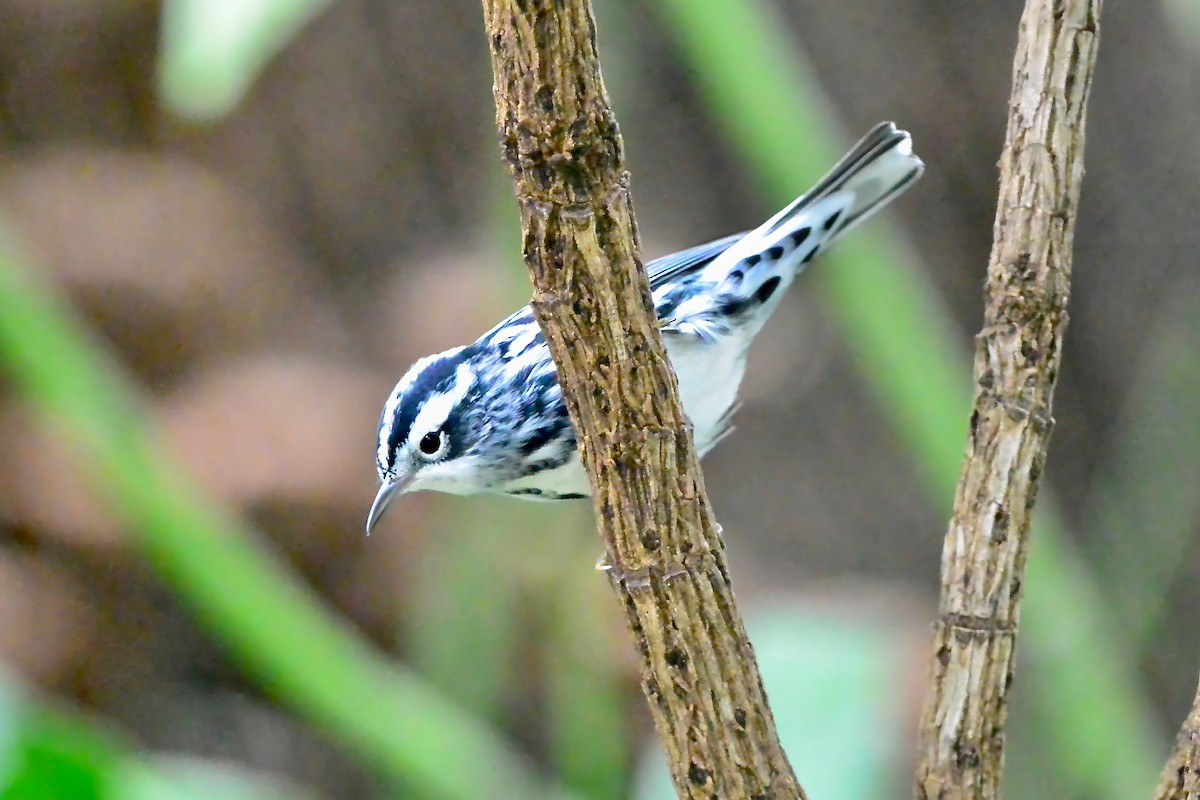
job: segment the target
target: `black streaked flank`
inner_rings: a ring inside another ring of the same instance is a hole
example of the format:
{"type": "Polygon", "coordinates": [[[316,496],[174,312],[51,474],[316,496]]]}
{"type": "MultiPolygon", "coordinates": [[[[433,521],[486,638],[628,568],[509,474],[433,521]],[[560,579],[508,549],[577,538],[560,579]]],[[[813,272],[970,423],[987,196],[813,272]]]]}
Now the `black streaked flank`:
{"type": "Polygon", "coordinates": [[[823,226],[824,230],[828,232],[835,226],[841,214],[840,210],[832,214],[825,222],[823,226]]]}
{"type": "Polygon", "coordinates": [[[811,234],[811,228],[806,226],[794,231],[790,236],[793,245],[797,247],[803,244],[811,234]]]}
{"type": "MultiPolygon", "coordinates": [[[[564,452],[556,457],[559,462],[573,453],[574,438],[568,413],[559,393],[555,392],[557,385],[556,372],[544,372],[527,376],[520,382],[524,387],[518,406],[518,418],[522,420],[538,420],[541,424],[531,428],[522,429],[523,438],[518,439],[519,452],[526,460],[545,445],[560,440],[569,440],[571,447],[564,447],[564,452]]],[[[536,465],[528,464],[522,465],[526,470],[533,471],[553,465],[541,462],[536,465]]]]}
{"type": "Polygon", "coordinates": [[[817,255],[820,250],[820,245],[818,245],[813,248],[811,252],[806,255],[802,260],[801,264],[806,264],[813,260],[817,255]]]}
{"type": "Polygon", "coordinates": [[[531,381],[535,384],[539,384],[539,379],[535,373],[539,370],[544,370],[544,364],[538,363],[529,363],[513,374],[511,379],[514,386],[527,388],[527,391],[537,388],[542,388],[535,385],[531,386],[531,381]]]}
{"type": "Polygon", "coordinates": [[[535,428],[528,437],[520,443],[519,448],[522,455],[528,458],[544,446],[561,438],[564,432],[570,425],[569,416],[552,413],[557,409],[548,409],[546,401],[538,401],[525,407],[523,416],[527,418],[535,418],[532,414],[551,412],[551,416],[547,419],[546,423],[535,428]]]}
{"type": "Polygon", "coordinates": [[[535,497],[550,500],[566,500],[585,499],[587,495],[579,493],[560,493],[534,488],[523,488],[517,489],[507,490],[506,494],[513,496],[535,497]]]}
{"type": "Polygon", "coordinates": [[[766,254],[769,259],[773,261],[779,260],[783,255],[785,251],[784,247],[780,245],[777,245],[767,249],[766,254]]]}

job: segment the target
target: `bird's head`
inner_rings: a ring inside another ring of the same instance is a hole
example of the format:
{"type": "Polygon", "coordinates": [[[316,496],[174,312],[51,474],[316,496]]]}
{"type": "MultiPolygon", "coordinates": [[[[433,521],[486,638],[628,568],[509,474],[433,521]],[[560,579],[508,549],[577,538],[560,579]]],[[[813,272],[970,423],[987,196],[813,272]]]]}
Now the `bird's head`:
{"type": "Polygon", "coordinates": [[[417,361],[400,380],[386,401],[380,420],[377,444],[377,468],[382,484],[369,513],[367,531],[374,527],[392,500],[406,492],[429,489],[466,495],[481,490],[484,464],[483,445],[487,435],[486,413],[479,405],[481,390],[479,378],[471,362],[472,348],[456,348],[417,361]]]}

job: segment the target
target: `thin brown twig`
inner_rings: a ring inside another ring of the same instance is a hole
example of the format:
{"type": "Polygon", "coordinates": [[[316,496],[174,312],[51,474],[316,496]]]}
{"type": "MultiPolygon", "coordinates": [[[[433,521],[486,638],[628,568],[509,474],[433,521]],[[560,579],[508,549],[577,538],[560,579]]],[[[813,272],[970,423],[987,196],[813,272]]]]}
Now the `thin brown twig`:
{"type": "Polygon", "coordinates": [[[680,798],[800,798],[804,796],[782,751],[752,649],[734,601],[721,538],[706,495],[694,445],[655,318],[647,277],[641,263],[621,139],[599,70],[593,14],[588,0],[483,0],[493,68],[497,120],[504,157],[513,174],[521,212],[525,258],[536,289],[532,307],[549,343],[591,483],[598,525],[607,550],[610,574],[625,608],[641,660],[642,683],[680,798]]]}
{"type": "Polygon", "coordinates": [[[917,798],[998,798],[1008,691],[1011,683],[1028,529],[1052,428],[1052,402],[1066,326],[1074,229],[1083,168],[1085,114],[1097,49],[1101,0],[1027,0],[1020,24],[992,250],[986,281],[984,327],[976,339],[974,404],[967,449],[943,550],[941,597],[932,650],[929,689],[922,717],[915,788],[917,798]]]}

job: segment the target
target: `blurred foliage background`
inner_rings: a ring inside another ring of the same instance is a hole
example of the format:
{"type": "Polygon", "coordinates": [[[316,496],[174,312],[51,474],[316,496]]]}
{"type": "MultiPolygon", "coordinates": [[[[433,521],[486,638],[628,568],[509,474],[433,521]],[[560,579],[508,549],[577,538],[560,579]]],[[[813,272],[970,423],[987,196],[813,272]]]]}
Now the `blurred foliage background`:
{"type": "MultiPolygon", "coordinates": [[[[409,496],[370,540],[360,530],[375,487],[373,431],[382,399],[413,358],[469,340],[527,298],[514,203],[497,155],[481,12],[476,0],[0,0],[0,423],[0,800],[23,798],[670,798],[617,606],[594,565],[600,550],[585,507],[409,496]]],[[[895,209],[829,253],[764,333],[752,357],[738,430],[704,465],[785,745],[812,796],[880,798],[906,794],[942,535],[964,437],[970,339],[978,326],[1019,3],[595,0],[606,76],[625,136],[646,257],[752,226],[807,186],[874,121],[891,118],[913,133],[928,175],[895,209]]],[[[1193,0],[1108,5],[1088,131],[1087,173],[1077,235],[1075,289],[1048,476],[1030,567],[1007,770],[1009,796],[1145,797],[1192,694],[1200,649],[1200,306],[1193,132],[1200,121],[1200,18],[1193,0]]]]}

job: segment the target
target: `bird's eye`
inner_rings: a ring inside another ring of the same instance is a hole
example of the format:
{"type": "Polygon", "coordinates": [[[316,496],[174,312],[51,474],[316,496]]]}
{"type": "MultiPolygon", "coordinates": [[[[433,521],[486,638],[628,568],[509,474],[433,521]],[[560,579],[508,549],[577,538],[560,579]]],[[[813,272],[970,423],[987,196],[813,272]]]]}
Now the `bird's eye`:
{"type": "Polygon", "coordinates": [[[445,440],[445,435],[443,431],[426,433],[419,441],[418,446],[421,453],[430,457],[436,456],[444,448],[445,440]]]}

